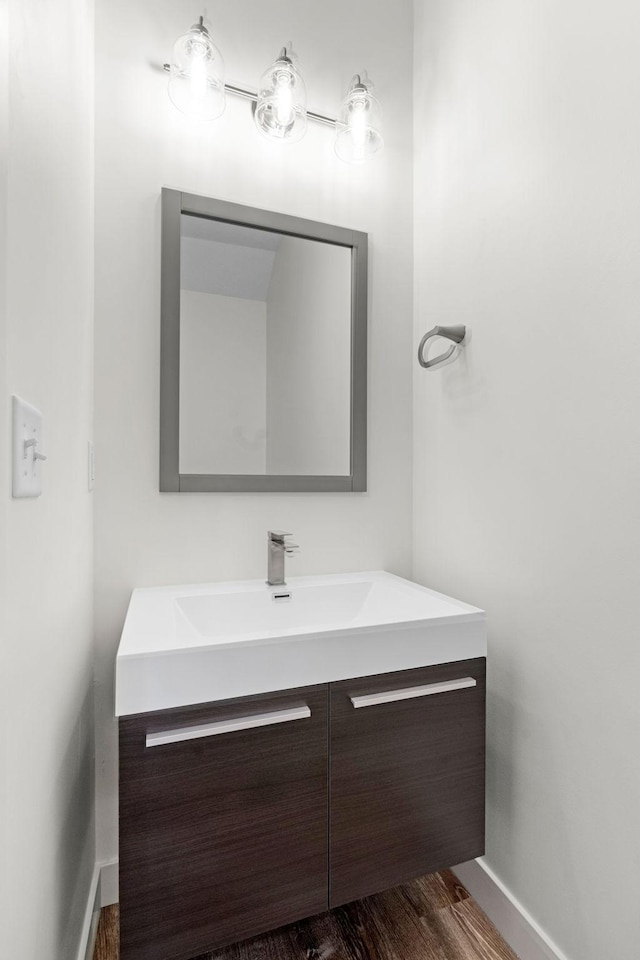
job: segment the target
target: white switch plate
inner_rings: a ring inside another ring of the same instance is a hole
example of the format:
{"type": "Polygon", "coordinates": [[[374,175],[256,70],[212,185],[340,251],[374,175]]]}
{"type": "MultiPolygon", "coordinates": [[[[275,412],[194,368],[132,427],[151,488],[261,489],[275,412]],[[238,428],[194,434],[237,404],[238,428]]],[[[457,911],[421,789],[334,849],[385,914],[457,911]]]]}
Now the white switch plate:
{"type": "Polygon", "coordinates": [[[42,454],[42,415],[39,410],[13,395],[13,482],[12,493],[14,498],[37,497],[42,493],[41,475],[42,461],[35,456],[36,452],[42,454]],[[35,445],[26,445],[27,441],[36,441],[35,445]]]}

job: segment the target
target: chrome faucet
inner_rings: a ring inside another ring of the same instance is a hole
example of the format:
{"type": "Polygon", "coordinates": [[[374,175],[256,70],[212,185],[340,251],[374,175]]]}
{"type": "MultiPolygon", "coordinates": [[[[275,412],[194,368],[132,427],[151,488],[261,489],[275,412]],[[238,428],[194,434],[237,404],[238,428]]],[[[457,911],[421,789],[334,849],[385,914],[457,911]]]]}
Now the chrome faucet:
{"type": "Polygon", "coordinates": [[[298,544],[287,543],[285,538],[292,535],[282,531],[268,531],[268,575],[267,584],[275,586],[280,586],[285,585],[285,554],[293,554],[298,548],[298,544]]]}

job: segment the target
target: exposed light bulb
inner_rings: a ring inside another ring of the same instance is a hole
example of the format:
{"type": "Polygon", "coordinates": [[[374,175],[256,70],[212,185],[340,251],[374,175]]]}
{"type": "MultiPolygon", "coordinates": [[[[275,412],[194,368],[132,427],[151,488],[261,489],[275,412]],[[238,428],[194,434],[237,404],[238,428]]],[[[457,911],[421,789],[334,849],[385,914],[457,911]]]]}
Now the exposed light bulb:
{"type": "Polygon", "coordinates": [[[277,76],[274,100],[277,122],[283,126],[291,124],[294,118],[294,103],[291,77],[288,71],[280,71],[277,76]]]}
{"type": "Polygon", "coordinates": [[[361,164],[368,160],[383,147],[383,139],[379,130],[380,110],[378,102],[371,92],[369,85],[361,80],[357,74],[353,79],[336,125],[335,151],[338,157],[346,162],[361,164]]]}
{"type": "Polygon", "coordinates": [[[306,131],[307,122],[306,105],[306,90],[304,82],[299,72],[284,47],[278,58],[264,74],[261,80],[254,115],[254,120],[259,131],[268,138],[290,143],[300,140],[306,131]]]}
{"type": "Polygon", "coordinates": [[[206,60],[202,53],[194,51],[192,54],[190,72],[190,79],[191,95],[195,101],[201,101],[207,96],[207,85],[208,81],[206,64],[206,60]]]}
{"type": "Polygon", "coordinates": [[[366,119],[367,104],[361,97],[352,102],[349,123],[353,145],[355,162],[364,162],[365,158],[366,136],[366,119]]]}
{"type": "Polygon", "coordinates": [[[170,74],[168,93],[173,104],[182,112],[193,119],[206,120],[217,119],[225,110],[224,62],[220,52],[213,43],[201,16],[199,23],[192,26],[188,33],[178,39],[174,46],[169,70],[170,74]]]}

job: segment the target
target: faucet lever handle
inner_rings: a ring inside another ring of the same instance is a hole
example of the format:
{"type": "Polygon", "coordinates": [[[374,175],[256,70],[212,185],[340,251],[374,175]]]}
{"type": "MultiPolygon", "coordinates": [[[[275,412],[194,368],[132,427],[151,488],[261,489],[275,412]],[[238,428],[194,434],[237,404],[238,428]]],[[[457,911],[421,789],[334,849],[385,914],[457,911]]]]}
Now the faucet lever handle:
{"type": "Polygon", "coordinates": [[[290,536],[293,534],[279,530],[269,530],[267,535],[269,540],[276,542],[284,543],[285,538],[290,536]]]}

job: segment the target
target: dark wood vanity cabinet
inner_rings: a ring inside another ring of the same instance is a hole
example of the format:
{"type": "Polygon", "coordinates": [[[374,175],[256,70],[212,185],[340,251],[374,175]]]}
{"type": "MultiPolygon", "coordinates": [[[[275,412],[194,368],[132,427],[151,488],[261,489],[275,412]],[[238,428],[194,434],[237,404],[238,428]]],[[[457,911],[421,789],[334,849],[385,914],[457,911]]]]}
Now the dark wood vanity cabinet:
{"type": "Polygon", "coordinates": [[[150,713],[120,720],[120,960],[182,960],[327,909],[328,833],[327,812],[327,689],[325,685],[215,704],[150,713]],[[193,726],[201,728],[197,739],[176,739],[193,726]],[[265,725],[249,726],[265,717],[272,721],[265,725]]]}
{"type": "Polygon", "coordinates": [[[480,659],[330,684],[330,906],[336,906],[392,887],[413,878],[475,858],[484,852],[485,659],[480,659]]]}
{"type": "Polygon", "coordinates": [[[210,704],[125,717],[120,719],[120,894],[121,960],[183,960],[482,854],[484,839],[484,744],[485,662],[483,658],[210,704]]]}

